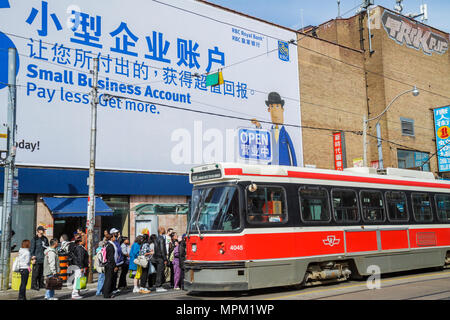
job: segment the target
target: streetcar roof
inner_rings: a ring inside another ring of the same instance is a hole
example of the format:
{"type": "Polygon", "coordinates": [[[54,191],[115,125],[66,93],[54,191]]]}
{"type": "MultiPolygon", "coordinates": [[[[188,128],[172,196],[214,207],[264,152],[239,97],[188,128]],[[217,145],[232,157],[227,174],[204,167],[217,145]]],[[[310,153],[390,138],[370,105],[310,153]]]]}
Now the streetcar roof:
{"type": "Polygon", "coordinates": [[[248,181],[264,183],[301,183],[308,184],[374,188],[408,190],[450,192],[450,181],[440,180],[436,180],[433,173],[393,168],[388,168],[382,173],[377,172],[375,168],[351,168],[340,171],[324,169],[308,168],[287,166],[267,165],[236,163],[215,163],[191,168],[190,180],[194,185],[215,183],[233,180],[236,181],[248,181]],[[204,179],[193,181],[192,177],[201,176],[203,172],[204,179]],[[207,175],[211,172],[216,172],[217,174],[211,175],[207,175]]]}

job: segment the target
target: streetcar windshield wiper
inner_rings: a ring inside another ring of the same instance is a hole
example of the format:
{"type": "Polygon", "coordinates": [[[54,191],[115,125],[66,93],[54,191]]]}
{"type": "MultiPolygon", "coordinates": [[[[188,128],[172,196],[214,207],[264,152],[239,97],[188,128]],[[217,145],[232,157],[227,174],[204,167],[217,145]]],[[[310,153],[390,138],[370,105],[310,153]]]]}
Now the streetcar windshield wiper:
{"type": "Polygon", "coordinates": [[[196,222],[195,222],[200,239],[203,239],[203,237],[200,230],[199,225],[199,220],[201,212],[202,211],[204,206],[205,197],[201,192],[200,197],[199,204],[197,208],[198,208],[197,212],[198,212],[196,219],[196,222]]]}
{"type": "Polygon", "coordinates": [[[201,209],[202,211],[204,204],[204,195],[200,192],[199,191],[200,194],[199,199],[193,213],[192,214],[191,223],[189,224],[188,235],[189,237],[193,224],[195,224],[197,228],[197,230],[202,240],[202,237],[200,229],[198,225],[201,209]],[[195,221],[193,223],[192,221],[195,217],[195,221]]]}

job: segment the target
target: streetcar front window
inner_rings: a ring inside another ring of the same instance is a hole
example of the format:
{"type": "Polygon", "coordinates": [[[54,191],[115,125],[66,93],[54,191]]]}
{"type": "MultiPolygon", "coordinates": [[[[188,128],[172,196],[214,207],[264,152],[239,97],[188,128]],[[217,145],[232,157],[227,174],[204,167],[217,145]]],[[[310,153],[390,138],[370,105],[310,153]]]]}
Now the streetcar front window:
{"type": "Polygon", "coordinates": [[[239,193],[237,187],[227,186],[223,186],[221,187],[200,188],[193,190],[191,207],[192,215],[189,228],[190,232],[227,231],[240,230],[239,193]]]}

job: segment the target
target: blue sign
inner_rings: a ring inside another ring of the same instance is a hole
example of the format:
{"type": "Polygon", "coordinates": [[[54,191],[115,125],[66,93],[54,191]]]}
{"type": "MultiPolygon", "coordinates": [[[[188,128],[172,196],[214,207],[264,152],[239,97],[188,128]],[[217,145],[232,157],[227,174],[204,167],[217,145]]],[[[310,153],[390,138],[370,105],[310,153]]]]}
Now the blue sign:
{"type": "Polygon", "coordinates": [[[278,45],[279,59],[283,61],[289,61],[289,46],[288,42],[280,41],[278,41],[278,45]]]}
{"type": "Polygon", "coordinates": [[[443,108],[434,109],[434,116],[436,137],[437,151],[438,162],[439,172],[446,172],[450,171],[450,106],[442,107],[443,108]]]}
{"type": "Polygon", "coordinates": [[[247,160],[252,160],[262,162],[270,162],[272,159],[272,148],[271,135],[270,131],[261,129],[254,129],[240,128],[238,134],[239,144],[239,155],[240,159],[247,160]]]}

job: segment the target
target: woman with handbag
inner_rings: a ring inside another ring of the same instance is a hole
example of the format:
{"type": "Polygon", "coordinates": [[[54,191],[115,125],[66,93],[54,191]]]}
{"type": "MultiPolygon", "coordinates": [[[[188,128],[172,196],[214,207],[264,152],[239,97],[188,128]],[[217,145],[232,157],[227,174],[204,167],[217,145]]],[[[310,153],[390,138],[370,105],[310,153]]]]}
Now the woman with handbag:
{"type": "Polygon", "coordinates": [[[18,300],[26,300],[26,288],[29,276],[31,270],[30,265],[31,259],[30,248],[31,244],[30,240],[23,240],[21,247],[19,250],[19,255],[17,258],[18,267],[17,265],[18,271],[21,275],[21,282],[19,292],[18,300]]]}
{"type": "Polygon", "coordinates": [[[143,294],[147,294],[151,292],[147,287],[147,282],[149,274],[149,264],[150,258],[153,253],[153,252],[150,247],[149,239],[149,235],[144,233],[143,237],[143,241],[137,260],[142,259],[141,256],[145,257],[144,261],[140,264],[142,268],[142,274],[140,278],[140,289],[139,293],[143,294]]]}
{"type": "Polygon", "coordinates": [[[141,235],[137,236],[130,250],[130,264],[129,262],[130,278],[134,278],[134,286],[133,293],[139,293],[140,289],[139,285],[139,281],[140,277],[137,276],[137,271],[139,266],[134,262],[135,260],[139,255],[143,239],[141,235]]]}
{"type": "Polygon", "coordinates": [[[59,286],[63,282],[58,281],[58,275],[60,271],[59,261],[58,254],[56,250],[58,243],[58,239],[51,239],[50,242],[50,246],[45,250],[44,255],[44,262],[43,267],[44,271],[43,274],[45,278],[46,282],[46,289],[45,300],[58,300],[58,298],[54,297],[54,292],[59,286]]]}

